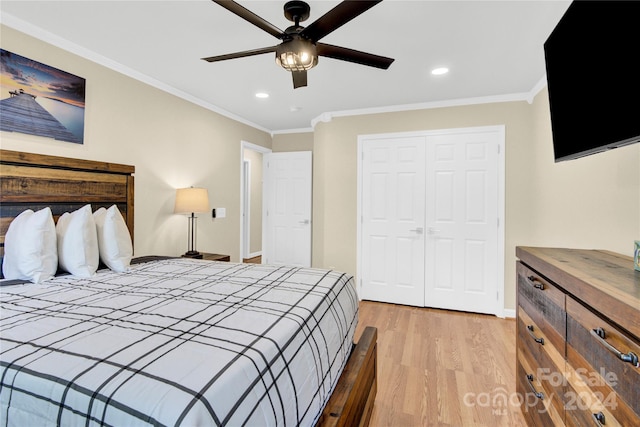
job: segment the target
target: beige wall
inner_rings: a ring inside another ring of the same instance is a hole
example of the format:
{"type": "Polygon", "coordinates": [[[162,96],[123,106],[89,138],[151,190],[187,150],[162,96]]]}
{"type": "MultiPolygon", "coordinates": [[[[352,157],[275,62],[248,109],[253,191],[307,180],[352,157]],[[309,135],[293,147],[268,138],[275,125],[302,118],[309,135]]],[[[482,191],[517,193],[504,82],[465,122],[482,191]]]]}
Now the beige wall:
{"type": "Polygon", "coordinates": [[[2,132],[0,138],[2,148],[30,152],[129,164],[136,166],[135,183],[135,255],[154,254],[177,255],[187,250],[187,217],[172,214],[176,188],[190,186],[208,187],[211,206],[227,208],[227,218],[213,220],[206,213],[199,216],[197,250],[229,254],[233,260],[238,260],[240,253],[240,191],[241,139],[267,147],[271,147],[271,136],[267,133],[237,122],[99,65],[25,35],[3,25],[0,29],[1,48],[85,78],[87,83],[85,121],[85,143],[80,145],[27,135],[2,132]]]}
{"type": "Polygon", "coordinates": [[[273,152],[284,152],[307,151],[313,151],[314,140],[314,136],[313,132],[308,132],[304,133],[296,133],[274,134],[273,139],[272,148],[273,152]]]}
{"type": "Polygon", "coordinates": [[[533,121],[535,133],[535,143],[530,149],[531,178],[529,185],[532,193],[527,234],[522,239],[524,244],[543,246],[605,249],[629,255],[633,254],[633,241],[640,239],[640,143],[566,162],[554,163],[548,107],[548,95],[545,89],[537,96],[534,104],[533,121]]]}
{"type": "Polygon", "coordinates": [[[515,245],[530,245],[601,248],[631,254],[634,239],[640,238],[640,144],[562,164],[553,163],[552,148],[546,91],[542,91],[532,105],[525,102],[510,102],[338,118],[316,125],[314,137],[314,225],[313,266],[332,267],[355,274],[357,262],[356,222],[357,198],[357,135],[495,125],[505,125],[506,150],[505,155],[505,307],[512,310],[515,306],[515,245]]]}

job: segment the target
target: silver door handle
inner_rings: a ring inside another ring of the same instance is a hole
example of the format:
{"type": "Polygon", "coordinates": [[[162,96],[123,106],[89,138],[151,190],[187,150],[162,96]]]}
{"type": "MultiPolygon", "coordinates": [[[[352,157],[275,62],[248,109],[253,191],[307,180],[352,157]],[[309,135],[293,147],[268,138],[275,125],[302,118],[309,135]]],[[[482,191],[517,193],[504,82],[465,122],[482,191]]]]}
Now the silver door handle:
{"type": "Polygon", "coordinates": [[[306,219],[302,221],[299,221],[300,224],[302,224],[306,225],[310,223],[311,222],[307,219],[306,219]]]}
{"type": "Polygon", "coordinates": [[[431,235],[439,233],[441,230],[434,227],[428,227],[427,232],[427,233],[431,235]]]}
{"type": "Polygon", "coordinates": [[[409,230],[410,232],[414,232],[418,234],[423,234],[424,230],[422,227],[417,227],[417,228],[409,230]]]}

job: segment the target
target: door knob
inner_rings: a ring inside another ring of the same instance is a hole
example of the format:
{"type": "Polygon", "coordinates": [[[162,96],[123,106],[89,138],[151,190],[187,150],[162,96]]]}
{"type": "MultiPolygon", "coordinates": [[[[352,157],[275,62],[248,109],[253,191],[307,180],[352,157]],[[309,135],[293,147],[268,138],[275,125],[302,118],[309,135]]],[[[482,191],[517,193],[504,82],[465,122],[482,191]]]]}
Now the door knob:
{"type": "Polygon", "coordinates": [[[439,233],[441,230],[434,227],[428,227],[427,232],[429,233],[427,234],[433,235],[439,233]]]}
{"type": "Polygon", "coordinates": [[[306,219],[302,221],[299,221],[300,224],[302,224],[306,225],[310,223],[311,222],[307,219],[306,219]]]}
{"type": "Polygon", "coordinates": [[[414,232],[418,234],[423,234],[424,231],[422,227],[417,227],[417,228],[409,230],[410,232],[414,232]]]}

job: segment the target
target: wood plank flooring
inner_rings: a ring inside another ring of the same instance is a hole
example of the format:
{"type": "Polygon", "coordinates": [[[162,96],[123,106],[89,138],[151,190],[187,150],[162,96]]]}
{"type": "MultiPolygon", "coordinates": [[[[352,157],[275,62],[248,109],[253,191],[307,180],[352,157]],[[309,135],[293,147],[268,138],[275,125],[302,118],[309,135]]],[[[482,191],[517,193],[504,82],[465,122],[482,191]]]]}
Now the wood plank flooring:
{"type": "Polygon", "coordinates": [[[356,341],[365,326],[376,326],[378,330],[378,390],[370,425],[371,427],[382,426],[525,426],[515,391],[515,320],[498,318],[493,316],[361,301],[356,341]]]}

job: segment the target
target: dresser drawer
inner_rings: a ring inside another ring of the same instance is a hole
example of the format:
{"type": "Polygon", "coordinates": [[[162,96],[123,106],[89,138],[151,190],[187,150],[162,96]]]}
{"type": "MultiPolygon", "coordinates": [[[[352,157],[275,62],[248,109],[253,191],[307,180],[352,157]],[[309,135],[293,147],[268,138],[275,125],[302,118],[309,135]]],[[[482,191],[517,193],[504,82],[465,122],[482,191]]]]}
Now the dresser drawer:
{"type": "Polygon", "coordinates": [[[637,361],[640,356],[640,342],[598,315],[589,310],[569,295],[566,300],[567,320],[567,363],[570,368],[567,372],[567,387],[565,403],[566,416],[570,424],[590,426],[596,425],[592,415],[602,412],[606,426],[612,425],[635,426],[640,425],[640,366],[637,361]]]}
{"type": "Polygon", "coordinates": [[[519,353],[517,358],[516,369],[516,388],[518,396],[520,400],[521,408],[523,414],[527,420],[527,424],[533,426],[562,426],[564,423],[564,411],[562,405],[562,395],[555,393],[549,393],[548,390],[552,388],[548,377],[537,375],[542,372],[539,368],[535,368],[535,362],[528,358],[526,353],[519,353]]]}
{"type": "Polygon", "coordinates": [[[564,377],[566,324],[565,295],[559,288],[524,265],[518,262],[517,269],[517,356],[517,391],[522,400],[522,410],[531,425],[564,425],[564,415],[563,399],[565,387],[564,377]]]}
{"type": "MultiPolygon", "coordinates": [[[[545,416],[551,419],[557,425],[564,417],[563,399],[565,384],[563,380],[565,367],[564,346],[560,348],[555,347],[538,325],[528,314],[523,307],[518,306],[517,339],[517,359],[522,370],[519,374],[517,391],[524,400],[523,412],[548,412],[545,416]]],[[[536,418],[541,418],[542,414],[536,418]]]]}
{"type": "Polygon", "coordinates": [[[557,348],[564,348],[566,335],[566,326],[565,293],[552,283],[540,275],[523,264],[519,262],[517,264],[517,304],[524,309],[552,345],[557,348]]]}

